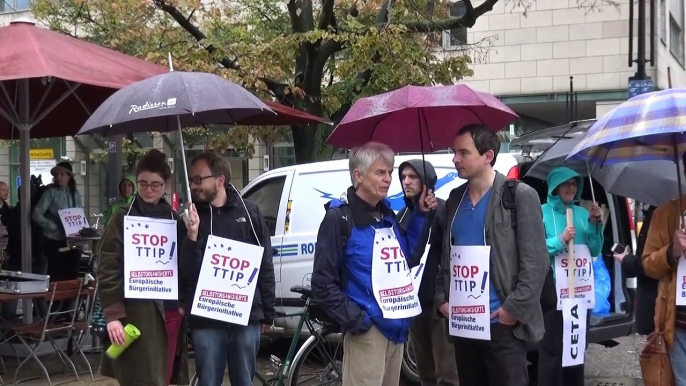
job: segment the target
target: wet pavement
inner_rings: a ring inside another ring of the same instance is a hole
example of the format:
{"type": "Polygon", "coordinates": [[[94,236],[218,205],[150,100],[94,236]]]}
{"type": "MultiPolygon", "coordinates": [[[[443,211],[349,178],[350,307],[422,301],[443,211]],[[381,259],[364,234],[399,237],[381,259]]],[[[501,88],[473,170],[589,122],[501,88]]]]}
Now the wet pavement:
{"type": "Polygon", "coordinates": [[[645,337],[635,335],[618,339],[616,340],[621,344],[612,348],[607,348],[597,345],[590,345],[586,353],[585,369],[586,377],[586,386],[636,386],[643,385],[639,363],[639,355],[645,342],[645,337]]]}
{"type": "MultiPolygon", "coordinates": [[[[591,345],[588,349],[586,355],[586,386],[638,386],[644,384],[640,379],[640,369],[638,363],[638,356],[643,345],[645,338],[636,336],[622,338],[617,340],[620,344],[612,348],[607,348],[597,345],[591,345]]],[[[73,376],[64,376],[64,368],[60,360],[55,355],[53,358],[45,357],[53,382],[66,382],[61,384],[73,386],[80,385],[115,386],[119,384],[114,380],[96,374],[94,383],[86,373],[81,375],[80,381],[75,381],[73,376]]],[[[261,351],[258,360],[261,373],[274,371],[268,358],[271,353],[280,354],[281,349],[267,344],[261,351]]],[[[4,357],[7,372],[1,374],[5,385],[12,384],[15,369],[17,365],[16,359],[4,357]]],[[[43,373],[32,363],[27,370],[21,369],[20,378],[39,376],[43,373]]],[[[32,381],[22,382],[21,385],[47,385],[45,378],[32,381]]],[[[96,365],[100,356],[96,354],[88,354],[89,362],[96,365]]],[[[74,362],[80,371],[86,370],[82,358],[74,362]]],[[[191,375],[194,371],[194,362],[191,358],[190,363],[191,375]]],[[[229,385],[228,376],[225,380],[225,384],[229,385]]],[[[256,380],[255,385],[260,385],[256,380]]]]}

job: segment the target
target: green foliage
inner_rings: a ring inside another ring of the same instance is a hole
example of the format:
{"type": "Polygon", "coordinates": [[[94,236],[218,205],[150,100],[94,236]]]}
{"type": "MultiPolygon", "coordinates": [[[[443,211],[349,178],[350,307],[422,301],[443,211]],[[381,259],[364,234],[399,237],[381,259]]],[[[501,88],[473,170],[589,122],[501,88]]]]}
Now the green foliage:
{"type": "MultiPolygon", "coordinates": [[[[438,57],[441,30],[462,25],[471,26],[484,11],[460,19],[448,17],[449,0],[269,0],[215,0],[210,2],[197,0],[34,0],[31,5],[35,17],[50,28],[166,66],[168,52],[172,53],[175,69],[213,72],[242,85],[261,97],[271,97],[313,114],[340,119],[354,101],[360,97],[384,92],[407,85],[451,84],[470,74],[468,50],[438,57]]],[[[187,138],[194,147],[206,140],[207,147],[253,152],[254,137],[267,142],[280,140],[286,136],[283,128],[267,127],[235,127],[215,135],[204,129],[192,129],[187,138]]],[[[297,162],[310,162],[331,152],[322,148],[328,129],[319,125],[291,127],[297,162]]],[[[485,0],[492,5],[499,0],[485,0]]]]}

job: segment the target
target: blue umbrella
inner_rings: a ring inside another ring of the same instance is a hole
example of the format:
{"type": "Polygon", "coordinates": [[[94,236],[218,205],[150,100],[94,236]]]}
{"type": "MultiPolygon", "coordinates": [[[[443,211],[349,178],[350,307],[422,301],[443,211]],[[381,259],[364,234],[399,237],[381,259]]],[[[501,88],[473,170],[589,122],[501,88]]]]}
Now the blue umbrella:
{"type": "Polygon", "coordinates": [[[655,160],[677,160],[686,148],[686,89],[671,89],[640,95],[626,101],[596,121],[583,138],[572,150],[567,159],[587,160],[592,163],[600,166],[632,161],[655,160]]]}
{"type": "Polygon", "coordinates": [[[591,163],[601,166],[633,161],[664,160],[674,161],[676,165],[679,193],[681,197],[681,173],[679,169],[679,159],[686,149],[686,89],[678,88],[643,94],[630,99],[620,105],[602,117],[591,127],[583,138],[570,152],[566,159],[587,160],[591,163]]]}

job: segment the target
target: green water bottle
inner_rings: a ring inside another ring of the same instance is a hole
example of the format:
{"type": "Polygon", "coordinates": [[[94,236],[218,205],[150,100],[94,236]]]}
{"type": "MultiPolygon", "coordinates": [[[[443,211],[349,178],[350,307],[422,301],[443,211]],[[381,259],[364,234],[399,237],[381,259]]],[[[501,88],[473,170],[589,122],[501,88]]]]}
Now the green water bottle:
{"type": "Polygon", "coordinates": [[[134,342],[140,337],[141,333],[136,327],[131,324],[127,324],[124,328],[125,342],[123,345],[117,345],[113,343],[106,352],[107,356],[112,359],[116,359],[134,342]]]}

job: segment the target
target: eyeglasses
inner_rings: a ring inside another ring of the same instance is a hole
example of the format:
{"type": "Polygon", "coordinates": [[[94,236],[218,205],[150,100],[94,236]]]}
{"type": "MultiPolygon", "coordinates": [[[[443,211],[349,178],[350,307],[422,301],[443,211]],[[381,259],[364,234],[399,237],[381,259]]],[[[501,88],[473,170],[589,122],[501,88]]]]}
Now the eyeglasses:
{"type": "Polygon", "coordinates": [[[137,184],[138,190],[142,191],[147,189],[149,187],[154,191],[158,191],[163,187],[165,183],[156,181],[149,183],[146,181],[137,181],[137,184]]]}
{"type": "Polygon", "coordinates": [[[198,185],[202,184],[202,183],[205,179],[215,177],[214,175],[210,175],[202,177],[198,176],[194,177],[189,180],[191,184],[198,185]]]}

